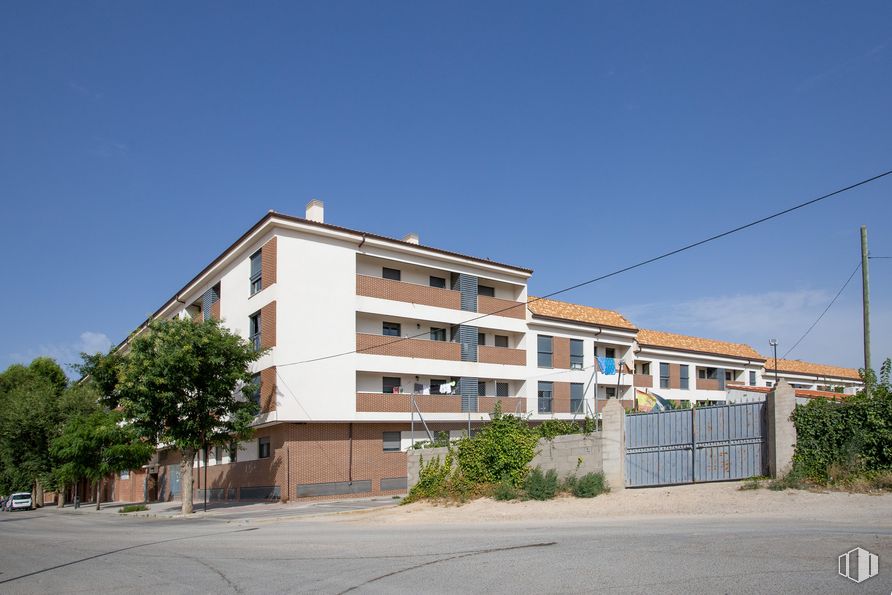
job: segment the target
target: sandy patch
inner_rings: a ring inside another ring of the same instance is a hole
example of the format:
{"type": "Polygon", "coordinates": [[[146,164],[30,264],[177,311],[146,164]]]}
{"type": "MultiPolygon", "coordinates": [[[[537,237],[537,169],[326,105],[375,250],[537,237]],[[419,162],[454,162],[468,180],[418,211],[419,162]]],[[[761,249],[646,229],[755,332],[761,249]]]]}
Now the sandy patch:
{"type": "Polygon", "coordinates": [[[879,526],[892,526],[892,494],[853,494],[838,492],[818,492],[794,490],[774,491],[765,489],[740,491],[738,482],[728,482],[616,491],[589,500],[563,496],[547,502],[527,501],[500,502],[486,498],[459,505],[417,503],[385,509],[356,512],[341,518],[343,522],[369,524],[413,524],[480,523],[540,520],[561,521],[628,519],[633,517],[688,516],[782,516],[786,518],[817,519],[830,522],[843,515],[848,522],[857,519],[879,526]]]}

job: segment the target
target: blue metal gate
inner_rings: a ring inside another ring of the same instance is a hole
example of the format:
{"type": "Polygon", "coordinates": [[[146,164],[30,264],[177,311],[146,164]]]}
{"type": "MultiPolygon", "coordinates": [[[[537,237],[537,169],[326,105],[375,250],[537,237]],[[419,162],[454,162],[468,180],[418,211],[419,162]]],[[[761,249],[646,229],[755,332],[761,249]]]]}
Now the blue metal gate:
{"type": "Polygon", "coordinates": [[[765,402],[715,406],[626,416],[625,459],[626,487],[638,487],[740,479],[767,474],[765,402]]]}

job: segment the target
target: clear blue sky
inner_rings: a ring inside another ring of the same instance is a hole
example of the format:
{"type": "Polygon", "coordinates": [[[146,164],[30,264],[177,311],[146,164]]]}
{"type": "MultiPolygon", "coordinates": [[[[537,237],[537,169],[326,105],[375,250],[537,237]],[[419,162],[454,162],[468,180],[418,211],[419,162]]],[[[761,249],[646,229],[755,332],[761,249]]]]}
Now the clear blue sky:
{"type": "MultiPolygon", "coordinates": [[[[531,294],[541,294],[590,278],[892,168],[892,5],[888,2],[639,3],[215,2],[8,2],[0,6],[0,172],[6,277],[0,297],[0,367],[46,353],[68,361],[80,350],[115,344],[269,209],[300,215],[310,197],[325,200],[327,222],[399,237],[417,230],[423,243],[534,268],[531,294]]],[[[777,336],[784,352],[818,315],[858,262],[858,225],[869,224],[873,254],[892,256],[892,178],[692,252],[563,296],[571,301],[620,310],[640,326],[746,342],[767,354],[769,337],[777,336]]],[[[860,365],[860,282],[856,279],[830,313],[791,357],[852,366],[860,365]]],[[[892,260],[872,262],[875,359],[892,355],[892,260]]]]}

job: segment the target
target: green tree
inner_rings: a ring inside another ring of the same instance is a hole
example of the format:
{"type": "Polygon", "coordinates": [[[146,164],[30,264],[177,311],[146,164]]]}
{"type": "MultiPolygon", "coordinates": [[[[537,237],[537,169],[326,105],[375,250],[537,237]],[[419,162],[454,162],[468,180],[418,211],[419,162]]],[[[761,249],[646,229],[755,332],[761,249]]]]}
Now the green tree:
{"type": "Polygon", "coordinates": [[[96,509],[100,509],[100,490],[103,479],[110,474],[140,467],[150,459],[155,450],[154,444],[143,441],[132,425],[124,423],[120,412],[101,409],[88,414],[78,413],[68,419],[61,432],[50,444],[50,453],[57,464],[53,473],[62,483],[73,483],[84,477],[94,483],[96,498],[96,509]]]}
{"type": "Polygon", "coordinates": [[[60,401],[68,383],[63,370],[51,358],[36,358],[28,367],[18,364],[12,365],[0,375],[0,492],[31,490],[37,505],[42,505],[43,487],[47,485],[53,466],[48,447],[50,440],[58,433],[61,417],[60,401]]]}
{"type": "Polygon", "coordinates": [[[187,319],[168,320],[150,323],[148,331],[132,339],[129,352],[122,360],[118,385],[113,389],[126,416],[141,435],[156,444],[167,444],[181,452],[182,512],[187,515],[193,511],[192,469],[196,453],[201,448],[229,444],[233,441],[248,438],[252,432],[251,425],[257,413],[257,405],[239,389],[246,386],[253,388],[249,366],[263,354],[213,319],[198,323],[187,319]]]}

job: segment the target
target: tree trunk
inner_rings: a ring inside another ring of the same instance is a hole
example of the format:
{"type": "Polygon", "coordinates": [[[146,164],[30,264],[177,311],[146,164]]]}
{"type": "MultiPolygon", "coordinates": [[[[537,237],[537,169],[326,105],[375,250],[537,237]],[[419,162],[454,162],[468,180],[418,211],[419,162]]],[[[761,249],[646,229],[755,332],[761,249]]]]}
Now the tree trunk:
{"type": "Polygon", "coordinates": [[[188,448],[183,449],[181,463],[181,486],[182,514],[191,514],[193,511],[193,466],[195,455],[195,449],[188,448]]]}
{"type": "Polygon", "coordinates": [[[64,507],[65,501],[66,491],[66,487],[63,483],[60,487],[57,493],[57,507],[61,508],[64,507]]]}
{"type": "Polygon", "coordinates": [[[40,481],[38,479],[35,483],[35,492],[33,500],[34,508],[44,507],[44,493],[43,488],[40,481]]]}
{"type": "Polygon", "coordinates": [[[96,497],[96,511],[100,510],[100,495],[102,480],[100,477],[96,482],[96,487],[95,491],[96,497]]]}

